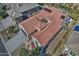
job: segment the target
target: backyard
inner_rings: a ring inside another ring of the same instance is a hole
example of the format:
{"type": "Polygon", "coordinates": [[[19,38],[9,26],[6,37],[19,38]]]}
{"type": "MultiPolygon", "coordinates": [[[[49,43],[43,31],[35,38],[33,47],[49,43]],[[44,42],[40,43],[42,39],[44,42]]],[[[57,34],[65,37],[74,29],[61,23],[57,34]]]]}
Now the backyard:
{"type": "Polygon", "coordinates": [[[19,30],[16,26],[10,26],[10,27],[3,31],[1,33],[4,39],[4,41],[6,41],[10,39],[16,35],[19,30]]]}

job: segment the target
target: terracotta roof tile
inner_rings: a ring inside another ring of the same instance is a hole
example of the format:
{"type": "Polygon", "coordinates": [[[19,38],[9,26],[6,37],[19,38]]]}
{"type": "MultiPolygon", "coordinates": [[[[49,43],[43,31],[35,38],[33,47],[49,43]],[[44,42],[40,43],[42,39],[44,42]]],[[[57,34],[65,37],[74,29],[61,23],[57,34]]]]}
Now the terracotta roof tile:
{"type": "Polygon", "coordinates": [[[39,42],[41,43],[42,46],[43,46],[48,43],[49,40],[53,37],[59,30],[61,28],[62,25],[61,25],[63,21],[61,18],[62,15],[66,15],[65,14],[57,10],[56,8],[52,7],[52,8],[47,8],[53,11],[51,13],[46,11],[46,10],[42,10],[40,12],[32,17],[31,17],[28,19],[20,23],[28,33],[29,34],[31,35],[32,32],[34,32],[35,30],[38,30],[38,31],[36,31],[35,33],[32,34],[32,36],[33,36],[38,39],[39,42]],[[48,23],[43,23],[41,21],[44,18],[47,19],[49,22],[48,23]],[[41,30],[41,28],[44,28],[41,30]],[[38,30],[39,29],[39,30],[38,30]]]}

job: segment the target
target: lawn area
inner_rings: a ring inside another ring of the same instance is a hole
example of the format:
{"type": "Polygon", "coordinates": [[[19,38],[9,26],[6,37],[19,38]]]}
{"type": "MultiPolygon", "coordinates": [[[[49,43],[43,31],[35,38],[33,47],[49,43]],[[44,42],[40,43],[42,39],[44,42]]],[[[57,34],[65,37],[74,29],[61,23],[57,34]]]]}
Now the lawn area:
{"type": "Polygon", "coordinates": [[[75,10],[71,11],[71,17],[74,18],[72,19],[76,21],[78,19],[79,15],[79,11],[78,10],[75,10]]]}

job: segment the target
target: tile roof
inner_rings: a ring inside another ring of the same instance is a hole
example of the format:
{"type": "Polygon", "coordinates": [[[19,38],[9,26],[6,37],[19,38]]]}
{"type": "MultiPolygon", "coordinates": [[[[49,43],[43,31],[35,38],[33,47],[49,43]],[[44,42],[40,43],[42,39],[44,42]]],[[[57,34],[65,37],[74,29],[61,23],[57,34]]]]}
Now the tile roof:
{"type": "Polygon", "coordinates": [[[37,14],[24,21],[19,24],[23,26],[23,27],[28,33],[29,34],[35,37],[36,39],[37,37],[37,39],[41,44],[43,46],[48,43],[49,40],[58,32],[61,27],[61,25],[63,21],[61,17],[62,15],[66,15],[62,12],[61,12],[57,9],[53,7],[48,8],[47,6],[46,8],[42,10],[37,14]],[[48,22],[47,23],[41,22],[42,19],[46,19],[48,22]]]}

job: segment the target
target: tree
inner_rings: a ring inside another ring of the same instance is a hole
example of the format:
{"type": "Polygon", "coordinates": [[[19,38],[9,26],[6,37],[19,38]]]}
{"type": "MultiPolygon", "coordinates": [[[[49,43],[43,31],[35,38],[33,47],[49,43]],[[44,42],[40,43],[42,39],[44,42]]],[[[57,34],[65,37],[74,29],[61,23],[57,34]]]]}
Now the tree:
{"type": "Polygon", "coordinates": [[[0,17],[3,18],[7,17],[8,15],[6,11],[7,10],[2,7],[4,6],[1,6],[0,9],[0,17]]]}

